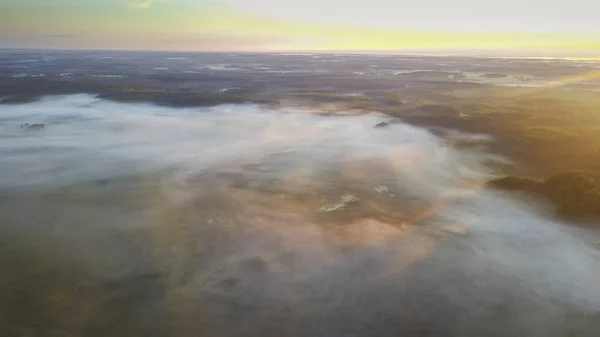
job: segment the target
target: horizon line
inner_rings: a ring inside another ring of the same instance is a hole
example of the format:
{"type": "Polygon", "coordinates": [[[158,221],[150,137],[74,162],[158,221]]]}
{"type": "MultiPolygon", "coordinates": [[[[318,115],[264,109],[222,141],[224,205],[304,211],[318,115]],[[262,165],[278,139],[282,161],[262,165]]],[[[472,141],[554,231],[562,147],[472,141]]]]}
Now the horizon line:
{"type": "MultiPolygon", "coordinates": [[[[512,55],[498,55],[499,49],[471,49],[467,48],[445,49],[379,49],[339,50],[334,49],[328,50],[319,49],[313,50],[308,49],[286,50],[202,50],[176,49],[140,49],[96,48],[33,48],[23,47],[19,48],[5,47],[0,47],[0,51],[50,51],[57,52],[61,51],[68,52],[117,52],[140,53],[175,53],[198,54],[202,53],[221,54],[277,54],[281,55],[290,54],[300,55],[305,54],[315,55],[320,54],[328,55],[335,54],[340,55],[344,54],[349,55],[375,55],[413,57],[463,57],[484,58],[507,59],[529,59],[552,60],[570,60],[574,61],[579,60],[600,61],[600,55],[594,56],[575,55],[571,56],[561,55],[553,55],[549,53],[546,55],[526,55],[516,53],[512,55]]],[[[507,50],[518,51],[524,49],[505,49],[507,50]]]]}

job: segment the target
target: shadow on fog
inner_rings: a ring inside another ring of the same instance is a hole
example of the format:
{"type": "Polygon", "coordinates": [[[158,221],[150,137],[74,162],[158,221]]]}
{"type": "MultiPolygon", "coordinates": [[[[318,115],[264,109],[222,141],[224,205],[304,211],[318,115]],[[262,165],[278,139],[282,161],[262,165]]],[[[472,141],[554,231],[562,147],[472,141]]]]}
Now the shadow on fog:
{"type": "Polygon", "coordinates": [[[3,174],[1,181],[2,244],[0,321],[5,333],[14,335],[157,336],[315,336],[481,335],[492,336],[592,336],[600,327],[597,314],[600,307],[598,252],[578,230],[561,224],[517,200],[476,187],[491,176],[486,164],[498,159],[476,150],[457,150],[426,131],[400,124],[374,130],[382,116],[318,116],[295,108],[269,111],[257,106],[230,106],[207,109],[173,109],[142,105],[110,103],[87,96],[68,96],[16,107],[1,117],[19,125],[22,121],[45,122],[48,126],[44,134],[25,134],[2,123],[3,174]]]}

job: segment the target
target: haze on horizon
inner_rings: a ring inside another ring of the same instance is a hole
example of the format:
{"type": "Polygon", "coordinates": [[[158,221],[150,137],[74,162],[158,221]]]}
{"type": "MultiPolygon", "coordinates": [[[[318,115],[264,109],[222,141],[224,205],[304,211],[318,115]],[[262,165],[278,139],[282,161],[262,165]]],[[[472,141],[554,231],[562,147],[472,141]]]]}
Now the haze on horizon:
{"type": "Polygon", "coordinates": [[[337,51],[368,51],[410,53],[472,53],[497,56],[526,56],[600,58],[600,22],[597,18],[597,4],[588,0],[557,1],[551,2],[540,0],[509,0],[498,2],[467,0],[446,1],[442,0],[403,1],[385,0],[357,0],[352,2],[340,0],[60,0],[5,0],[0,3],[0,48],[164,50],[191,51],[337,51]]]}

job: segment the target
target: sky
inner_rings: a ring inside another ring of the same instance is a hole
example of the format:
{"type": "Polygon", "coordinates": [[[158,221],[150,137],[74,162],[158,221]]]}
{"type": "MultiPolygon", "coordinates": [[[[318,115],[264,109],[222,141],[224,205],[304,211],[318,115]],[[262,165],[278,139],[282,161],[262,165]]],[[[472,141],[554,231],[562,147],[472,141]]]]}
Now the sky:
{"type": "Polygon", "coordinates": [[[444,53],[481,52],[509,56],[545,56],[600,57],[600,4],[593,0],[416,0],[412,1],[400,0],[0,0],[0,48],[115,49],[209,51],[343,51],[418,52],[423,51],[444,53]]]}

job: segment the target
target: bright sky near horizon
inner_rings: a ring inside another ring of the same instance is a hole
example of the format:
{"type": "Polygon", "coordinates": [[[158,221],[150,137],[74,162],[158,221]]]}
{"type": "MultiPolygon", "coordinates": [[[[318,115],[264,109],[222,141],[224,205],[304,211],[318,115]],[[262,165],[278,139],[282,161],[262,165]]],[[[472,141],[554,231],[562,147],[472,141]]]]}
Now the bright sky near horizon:
{"type": "Polygon", "coordinates": [[[600,3],[594,0],[513,0],[494,1],[476,0],[175,0],[1,0],[0,5],[0,48],[132,49],[163,50],[283,51],[288,50],[431,50],[444,51],[453,50],[492,51],[497,54],[533,53],[544,56],[564,55],[600,57],[600,3]]]}

